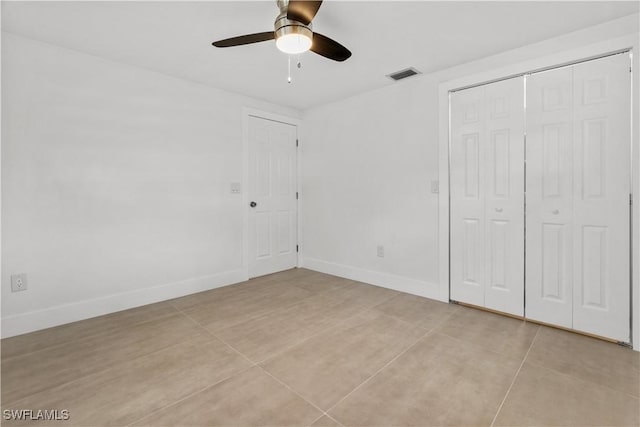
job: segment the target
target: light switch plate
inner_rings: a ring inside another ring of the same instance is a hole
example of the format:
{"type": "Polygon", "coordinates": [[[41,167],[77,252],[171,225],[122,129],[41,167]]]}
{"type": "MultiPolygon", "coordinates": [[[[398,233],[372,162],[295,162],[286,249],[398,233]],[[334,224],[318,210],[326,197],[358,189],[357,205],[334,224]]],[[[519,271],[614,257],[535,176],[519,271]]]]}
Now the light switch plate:
{"type": "Polygon", "coordinates": [[[241,183],[236,182],[232,182],[230,185],[230,189],[232,194],[240,194],[241,192],[241,183]]]}
{"type": "Polygon", "coordinates": [[[431,181],[431,192],[434,193],[439,193],[439,181],[435,180],[436,181],[431,181]]]}

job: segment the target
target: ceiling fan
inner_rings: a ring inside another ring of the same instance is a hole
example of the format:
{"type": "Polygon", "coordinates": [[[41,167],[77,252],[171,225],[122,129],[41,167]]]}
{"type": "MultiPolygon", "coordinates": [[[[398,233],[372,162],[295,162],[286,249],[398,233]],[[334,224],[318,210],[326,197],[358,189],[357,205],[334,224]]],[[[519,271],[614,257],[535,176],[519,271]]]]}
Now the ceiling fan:
{"type": "Polygon", "coordinates": [[[277,48],[288,54],[298,54],[309,50],[329,59],[341,62],[351,57],[351,52],[339,43],[319,33],[313,33],[311,22],[321,5],[323,1],[291,0],[276,0],[280,11],[275,21],[273,31],[250,34],[230,38],[213,42],[212,45],[220,48],[237,46],[271,40],[275,39],[277,48]]]}

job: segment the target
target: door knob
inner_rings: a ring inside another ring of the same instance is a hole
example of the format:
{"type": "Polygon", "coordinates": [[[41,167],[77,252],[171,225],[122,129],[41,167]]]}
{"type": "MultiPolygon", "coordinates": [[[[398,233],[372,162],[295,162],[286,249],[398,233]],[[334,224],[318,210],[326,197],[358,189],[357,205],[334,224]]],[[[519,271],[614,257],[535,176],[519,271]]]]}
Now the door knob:
{"type": "Polygon", "coordinates": [[[502,212],[503,210],[503,208],[495,208],[495,211],[498,212],[502,212]]]}
{"type": "Polygon", "coordinates": [[[252,207],[253,208],[257,206],[257,203],[255,201],[251,201],[250,203],[250,207],[252,207]]]}
{"type": "Polygon", "coordinates": [[[559,214],[559,210],[557,209],[555,209],[551,212],[555,215],[559,214]]]}

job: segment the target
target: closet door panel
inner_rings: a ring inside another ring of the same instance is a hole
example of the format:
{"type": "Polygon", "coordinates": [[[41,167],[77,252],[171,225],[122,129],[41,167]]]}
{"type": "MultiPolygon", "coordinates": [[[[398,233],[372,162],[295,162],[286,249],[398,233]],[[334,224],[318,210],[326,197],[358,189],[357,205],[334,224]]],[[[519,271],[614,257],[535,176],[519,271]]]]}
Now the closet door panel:
{"type": "Polygon", "coordinates": [[[574,194],[574,309],[573,328],[625,342],[629,342],[629,261],[630,239],[629,219],[630,167],[630,86],[629,59],[627,55],[617,55],[574,66],[574,194]]]}
{"type": "Polygon", "coordinates": [[[573,304],[573,231],[572,227],[573,211],[573,99],[572,68],[568,67],[527,76],[526,143],[526,318],[571,328],[573,304]]]}
{"type": "Polygon", "coordinates": [[[484,251],[487,257],[485,288],[485,307],[520,316],[524,315],[524,107],[524,79],[520,77],[489,84],[485,86],[486,124],[487,141],[484,159],[486,188],[485,193],[485,225],[486,235],[484,251]]]}
{"type": "Polygon", "coordinates": [[[485,123],[484,86],[451,93],[450,186],[451,207],[450,212],[450,299],[480,306],[484,305],[486,257],[484,251],[485,232],[484,217],[485,178],[484,173],[485,123]]]}

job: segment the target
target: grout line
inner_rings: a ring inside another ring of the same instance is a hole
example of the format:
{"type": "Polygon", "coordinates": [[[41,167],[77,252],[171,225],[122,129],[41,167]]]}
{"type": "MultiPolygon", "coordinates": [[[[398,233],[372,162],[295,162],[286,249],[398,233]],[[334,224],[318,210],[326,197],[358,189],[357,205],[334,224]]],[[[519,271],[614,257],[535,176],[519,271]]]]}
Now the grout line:
{"type": "Polygon", "coordinates": [[[324,416],[327,414],[323,413],[321,414],[311,422],[307,425],[309,427],[316,423],[319,420],[324,416]]]}
{"type": "MultiPolygon", "coordinates": [[[[297,341],[290,345],[285,346],[283,349],[257,362],[257,364],[262,364],[305,342],[319,335],[330,331],[333,329],[337,329],[348,321],[356,317],[369,311],[374,311],[375,308],[382,304],[396,297],[395,296],[378,304],[363,307],[362,309],[334,324],[332,324],[316,332],[297,341]]],[[[378,310],[376,313],[382,315],[398,320],[405,323],[410,326],[414,326],[426,330],[425,328],[394,316],[392,316],[378,310]]],[[[328,298],[339,301],[336,297],[327,296],[328,298]]]]}
{"type": "Polygon", "coordinates": [[[342,425],[342,424],[329,415],[329,412],[345,400],[352,394],[362,387],[381,372],[414,347],[422,340],[433,333],[436,333],[437,328],[447,321],[450,318],[454,315],[456,310],[451,310],[451,312],[447,314],[431,328],[422,335],[416,339],[416,341],[389,361],[346,395],[344,396],[326,411],[327,416],[342,425]]]}
{"type": "Polygon", "coordinates": [[[592,380],[575,376],[569,373],[559,371],[552,368],[539,363],[531,362],[527,362],[532,365],[543,369],[557,375],[568,378],[578,381],[585,382],[595,386],[606,388],[613,392],[624,394],[636,400],[640,400],[640,396],[629,393],[620,389],[617,389],[605,384],[593,381],[592,380]]]}
{"type": "Polygon", "coordinates": [[[347,317],[342,320],[332,324],[295,342],[292,344],[284,346],[281,350],[274,353],[255,363],[259,365],[271,360],[279,356],[285,352],[292,349],[317,336],[322,334],[339,328],[342,326],[349,320],[370,310],[370,308],[364,308],[357,312],[352,315],[347,317]]]}
{"type": "Polygon", "coordinates": [[[256,366],[249,366],[225,377],[213,383],[191,393],[190,393],[185,396],[160,408],[153,410],[147,414],[142,417],[131,422],[125,425],[128,427],[141,421],[152,416],[153,415],[182,402],[217,385],[235,376],[240,375],[255,367],[256,366]]]}
{"type": "Polygon", "coordinates": [[[337,424],[342,427],[344,427],[344,425],[338,421],[333,417],[327,413],[325,412],[315,419],[308,425],[309,427],[311,426],[318,421],[324,416],[325,416],[337,424]]]}
{"type": "Polygon", "coordinates": [[[521,363],[513,378],[511,383],[505,394],[504,398],[502,400],[491,422],[490,426],[493,427],[498,416],[503,406],[507,399],[510,392],[513,387],[520,372],[538,336],[540,330],[539,326],[535,335],[526,353],[523,358],[521,363]]]}
{"type": "Polygon", "coordinates": [[[327,413],[333,409],[346,399],[352,394],[358,390],[379,374],[383,370],[390,365],[407,352],[414,347],[423,339],[428,336],[434,331],[435,327],[426,332],[422,335],[417,338],[416,341],[390,360],[379,369],[357,386],[338,401],[326,411],[327,413]]]}
{"type": "MultiPolygon", "coordinates": [[[[312,406],[322,413],[321,414],[321,415],[318,419],[323,415],[327,415],[325,411],[304,397],[299,393],[292,388],[287,384],[276,377],[261,367],[259,367],[263,372],[276,381],[285,387],[304,401],[312,406]]],[[[318,420],[316,418],[316,420],[314,422],[318,420]]]]}
{"type": "MultiPolygon", "coordinates": [[[[11,405],[16,404],[28,398],[42,393],[49,392],[63,386],[75,383],[105,372],[119,367],[136,360],[151,356],[187,342],[194,339],[197,335],[193,334],[182,337],[176,341],[165,345],[149,352],[136,355],[128,359],[115,362],[109,360],[99,367],[79,376],[69,380],[55,383],[55,384],[28,394],[17,399],[8,402],[7,405],[11,405]]],[[[91,337],[86,337],[73,342],[81,342],[91,337]]],[[[180,312],[171,314],[180,318],[180,312]]],[[[69,345],[69,343],[64,343],[55,348],[65,345],[69,345]]],[[[150,320],[144,323],[152,322],[154,320],[150,320]]],[[[53,347],[47,348],[52,350],[53,347]]],[[[37,350],[43,351],[47,349],[37,350]]],[[[1,361],[4,363],[7,361],[1,361]]]]}
{"type": "Polygon", "coordinates": [[[181,311],[180,311],[182,315],[187,318],[199,327],[205,331],[205,333],[216,339],[220,341],[249,362],[252,367],[258,365],[254,361],[223,339],[204,326],[187,314],[181,311]]]}
{"type": "Polygon", "coordinates": [[[340,426],[344,427],[344,424],[341,423],[333,417],[327,413],[325,415],[329,418],[335,422],[340,426]]]}
{"type": "MultiPolygon", "coordinates": [[[[240,320],[236,323],[233,323],[226,326],[223,329],[236,326],[243,323],[253,320],[259,319],[263,317],[267,316],[271,314],[275,311],[282,309],[289,308],[309,298],[315,296],[312,294],[301,299],[281,306],[276,307],[268,311],[248,317],[244,319],[240,320]]],[[[184,314],[186,314],[183,310],[178,308],[174,306],[174,308],[184,314]]],[[[208,304],[210,303],[202,303],[197,305],[197,307],[208,304]]],[[[265,299],[269,299],[269,295],[265,295],[265,299]]],[[[189,310],[194,307],[188,307],[189,310]]]]}
{"type": "MultiPolygon", "coordinates": [[[[103,336],[107,336],[116,332],[141,326],[151,322],[155,322],[179,314],[175,306],[169,304],[170,308],[177,312],[168,313],[154,316],[152,318],[143,320],[125,325],[121,325],[112,329],[88,333],[87,335],[79,338],[74,338],[54,344],[19,353],[12,356],[0,357],[2,364],[16,358],[22,358],[37,353],[55,349],[75,343],[81,343],[90,339],[94,339],[103,336]]],[[[93,320],[102,317],[110,316],[130,310],[134,310],[146,306],[141,306],[90,318],[76,321],[41,330],[30,332],[32,333],[43,332],[49,329],[59,328],[82,322],[93,320]]],[[[13,336],[8,338],[3,338],[0,342],[9,339],[14,338],[13,336]]],[[[164,302],[160,302],[147,305],[159,304],[164,302]]],[[[27,334],[15,336],[19,337],[27,334]]]]}

